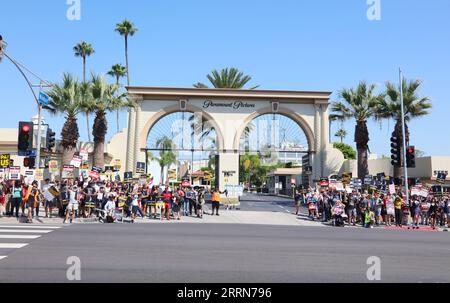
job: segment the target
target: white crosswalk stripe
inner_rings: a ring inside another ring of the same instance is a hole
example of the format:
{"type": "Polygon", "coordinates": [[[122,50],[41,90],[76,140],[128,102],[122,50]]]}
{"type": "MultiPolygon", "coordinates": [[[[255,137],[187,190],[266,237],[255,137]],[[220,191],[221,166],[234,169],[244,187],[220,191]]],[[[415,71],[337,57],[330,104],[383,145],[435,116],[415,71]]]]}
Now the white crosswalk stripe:
{"type": "Polygon", "coordinates": [[[0,239],[36,239],[41,237],[41,235],[4,235],[0,234],[0,239]]]}
{"type": "Polygon", "coordinates": [[[53,231],[54,230],[34,230],[16,229],[0,229],[0,233],[49,233],[53,231]]]}
{"type": "Polygon", "coordinates": [[[17,225],[0,225],[0,261],[7,259],[12,250],[24,248],[30,244],[30,241],[38,239],[54,231],[63,228],[60,226],[51,226],[17,225]]]}
{"type": "Polygon", "coordinates": [[[27,243],[0,243],[0,248],[20,248],[24,247],[28,245],[27,243]]]}
{"type": "Polygon", "coordinates": [[[58,226],[39,226],[21,225],[0,225],[0,229],[5,228],[22,229],[59,229],[62,227],[58,226]]]}

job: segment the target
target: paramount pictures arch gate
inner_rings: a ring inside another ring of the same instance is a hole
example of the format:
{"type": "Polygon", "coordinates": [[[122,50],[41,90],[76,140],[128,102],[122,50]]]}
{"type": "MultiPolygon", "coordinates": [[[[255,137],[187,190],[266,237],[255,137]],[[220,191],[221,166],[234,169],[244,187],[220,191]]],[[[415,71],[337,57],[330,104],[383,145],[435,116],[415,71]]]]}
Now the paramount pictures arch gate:
{"type": "Polygon", "coordinates": [[[219,172],[218,181],[220,190],[224,190],[225,185],[239,185],[239,158],[242,151],[241,144],[241,138],[251,122],[262,115],[273,114],[285,116],[296,122],[304,133],[308,146],[306,151],[310,156],[311,171],[308,177],[311,184],[322,177],[339,172],[345,159],[341,152],[331,147],[329,140],[329,120],[328,111],[330,92],[322,92],[249,90],[219,89],[175,88],[145,87],[128,87],[128,94],[139,104],[136,108],[129,111],[128,118],[126,155],[126,171],[132,171],[136,174],[136,162],[146,162],[146,153],[149,134],[153,126],[162,118],[175,112],[186,112],[200,114],[214,129],[217,136],[217,142],[218,166],[215,170],[219,172]]]}

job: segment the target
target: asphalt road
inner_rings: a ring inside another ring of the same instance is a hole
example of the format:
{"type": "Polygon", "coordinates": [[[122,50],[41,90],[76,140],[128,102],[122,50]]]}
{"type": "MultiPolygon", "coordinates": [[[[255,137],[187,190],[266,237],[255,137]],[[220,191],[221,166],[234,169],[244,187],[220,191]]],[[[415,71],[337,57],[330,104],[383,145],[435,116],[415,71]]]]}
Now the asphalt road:
{"type": "MultiPolygon", "coordinates": [[[[200,224],[75,224],[51,231],[34,240],[24,239],[25,247],[13,249],[0,249],[0,255],[7,255],[0,262],[0,282],[67,282],[66,273],[69,267],[66,263],[68,256],[78,256],[81,261],[81,282],[196,282],[200,283],[217,282],[368,282],[366,274],[369,267],[366,263],[368,257],[377,256],[381,261],[381,282],[450,282],[450,234],[442,232],[438,233],[414,231],[372,230],[345,228],[285,227],[279,226],[200,224]]],[[[23,241],[2,239],[2,243],[23,241]]]]}
{"type": "MultiPolygon", "coordinates": [[[[244,193],[243,197],[241,197],[241,211],[253,211],[276,212],[285,212],[287,211],[291,212],[295,212],[294,204],[294,200],[289,198],[279,197],[266,195],[252,194],[244,193]]],[[[305,208],[303,212],[307,212],[305,208]]]]}

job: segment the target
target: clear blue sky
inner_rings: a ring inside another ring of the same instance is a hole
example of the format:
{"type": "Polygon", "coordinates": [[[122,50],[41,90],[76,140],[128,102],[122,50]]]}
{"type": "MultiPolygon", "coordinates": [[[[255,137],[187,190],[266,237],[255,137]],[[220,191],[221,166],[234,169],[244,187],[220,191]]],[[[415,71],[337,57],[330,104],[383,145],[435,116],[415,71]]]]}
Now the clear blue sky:
{"type": "MultiPolygon", "coordinates": [[[[76,73],[81,79],[82,67],[81,59],[73,57],[72,47],[82,39],[92,43],[96,52],[88,61],[88,70],[103,74],[115,63],[124,63],[123,40],[114,30],[116,23],[126,18],[132,19],[140,32],[130,40],[130,68],[133,85],[190,87],[196,81],[205,81],[205,75],[213,69],[231,66],[237,67],[253,77],[252,84],[260,84],[263,89],[322,90],[337,92],[341,88],[355,86],[360,79],[378,84],[381,90],[385,80],[398,81],[398,67],[402,66],[406,77],[423,79],[424,83],[420,93],[432,98],[434,106],[431,115],[411,123],[411,142],[428,155],[450,155],[450,142],[446,125],[450,116],[450,58],[450,0],[419,1],[399,0],[381,0],[381,21],[369,21],[366,16],[367,7],[366,0],[287,0],[283,1],[251,0],[179,0],[113,1],[81,0],[81,21],[70,21],[66,19],[67,0],[47,0],[33,1],[17,0],[1,3],[0,33],[9,44],[8,52],[18,60],[49,81],[58,81],[64,72],[76,73]]],[[[18,120],[27,120],[37,112],[32,97],[20,75],[7,60],[0,64],[0,99],[2,111],[1,127],[16,128],[18,120]]],[[[389,155],[389,138],[394,123],[379,124],[370,122],[371,152],[389,155]]],[[[58,136],[64,119],[47,117],[47,121],[56,129],[58,136]]],[[[346,123],[349,133],[346,141],[353,145],[354,122],[346,123]]],[[[79,122],[82,139],[86,139],[85,121],[81,116],[79,122]]],[[[111,115],[110,134],[115,130],[114,119],[111,115]]],[[[125,126],[126,116],[122,113],[121,124],[125,126]]]]}

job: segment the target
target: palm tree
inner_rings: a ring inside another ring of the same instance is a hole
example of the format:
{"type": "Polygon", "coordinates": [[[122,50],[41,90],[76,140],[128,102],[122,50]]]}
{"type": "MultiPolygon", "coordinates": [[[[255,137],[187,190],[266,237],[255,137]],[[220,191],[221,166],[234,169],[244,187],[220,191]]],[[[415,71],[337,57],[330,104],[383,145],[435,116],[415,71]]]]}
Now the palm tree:
{"type": "Polygon", "coordinates": [[[91,91],[92,101],[88,106],[94,110],[95,116],[93,131],[92,133],[94,138],[94,166],[104,168],[104,151],[105,139],[108,127],[108,124],[106,114],[109,112],[115,111],[125,107],[134,107],[135,105],[126,100],[126,94],[121,94],[118,92],[119,86],[108,84],[103,76],[97,76],[93,74],[92,76],[90,93],[91,91]]]}
{"type": "MultiPolygon", "coordinates": [[[[120,64],[114,64],[111,69],[107,74],[115,78],[116,80],[116,84],[119,88],[120,84],[120,78],[125,77],[126,75],[126,67],[120,64]]],[[[119,121],[119,113],[120,109],[117,109],[116,114],[116,120],[117,132],[118,134],[120,130],[119,121]]]]}
{"type": "Polygon", "coordinates": [[[115,31],[117,32],[122,36],[124,36],[125,44],[125,51],[126,67],[127,81],[127,85],[130,86],[129,64],[128,57],[128,37],[133,36],[138,30],[131,21],[130,21],[126,19],[121,23],[117,23],[115,31]]]}
{"type": "Polygon", "coordinates": [[[64,74],[62,85],[54,85],[51,90],[47,92],[50,99],[49,105],[44,107],[48,111],[53,114],[61,114],[65,115],[66,120],[62,129],[61,136],[61,144],[63,148],[62,161],[62,165],[69,165],[75,153],[79,136],[79,132],[77,122],[77,114],[81,112],[81,106],[89,94],[85,86],[78,82],[78,80],[69,74],[64,74]]]}
{"type": "Polygon", "coordinates": [[[172,140],[166,136],[163,136],[156,141],[156,147],[160,150],[159,153],[159,158],[157,158],[157,160],[159,164],[161,169],[160,174],[161,172],[161,184],[164,184],[164,168],[176,162],[176,156],[172,151],[174,144],[172,140]]]}
{"type": "Polygon", "coordinates": [[[335,135],[335,137],[339,137],[340,139],[340,141],[342,144],[344,139],[347,135],[347,131],[345,129],[341,128],[342,129],[339,129],[335,135]]]}
{"type": "MultiPolygon", "coordinates": [[[[87,57],[91,56],[95,51],[92,45],[91,44],[84,41],[81,41],[81,42],[75,45],[73,49],[76,58],[77,57],[81,57],[83,61],[83,81],[85,84],[86,80],[86,61],[87,57]]],[[[88,141],[90,142],[91,140],[90,131],[89,120],[89,116],[90,112],[85,112],[87,124],[88,141]]]]}
{"type": "Polygon", "coordinates": [[[374,93],[375,85],[369,85],[365,82],[361,81],[356,89],[344,89],[339,93],[339,97],[343,100],[338,102],[333,102],[332,107],[332,112],[336,115],[340,116],[344,121],[352,118],[356,120],[355,137],[355,142],[357,146],[358,156],[358,178],[363,179],[368,173],[368,150],[369,134],[367,126],[367,120],[375,116],[375,106],[384,98],[383,95],[377,95],[374,93]]]}
{"type": "MultiPolygon", "coordinates": [[[[208,73],[207,78],[213,86],[215,88],[243,89],[244,87],[252,78],[240,71],[236,68],[225,68],[220,71],[214,70],[209,75],[208,73]]],[[[205,84],[198,82],[197,84],[193,84],[195,88],[210,88],[205,84]]],[[[257,88],[260,86],[256,86],[249,88],[252,90],[257,88]]]]}
{"type": "MultiPolygon", "coordinates": [[[[427,97],[420,97],[417,92],[422,83],[420,80],[413,80],[409,81],[403,79],[404,110],[405,116],[406,145],[408,146],[409,144],[410,135],[407,123],[413,119],[430,114],[428,110],[432,108],[431,100],[427,97]]],[[[399,138],[403,143],[402,121],[401,117],[400,90],[398,86],[390,82],[386,82],[386,87],[385,98],[378,103],[376,110],[376,115],[377,119],[392,119],[396,121],[393,134],[399,138]]],[[[402,168],[394,168],[394,177],[398,178],[403,175],[404,172],[402,168]]],[[[403,153],[401,153],[400,163],[403,163],[403,153]]]]}

